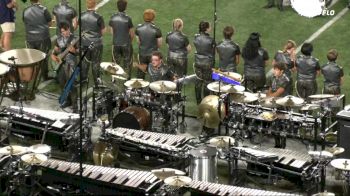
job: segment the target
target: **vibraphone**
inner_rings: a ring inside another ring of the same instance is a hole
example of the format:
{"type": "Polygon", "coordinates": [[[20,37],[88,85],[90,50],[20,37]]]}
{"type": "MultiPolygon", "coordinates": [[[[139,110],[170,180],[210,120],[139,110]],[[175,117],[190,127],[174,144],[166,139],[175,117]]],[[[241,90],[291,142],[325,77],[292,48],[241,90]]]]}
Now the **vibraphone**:
{"type": "Polygon", "coordinates": [[[218,195],[222,196],[247,195],[251,196],[253,195],[274,196],[291,196],[295,194],[282,193],[282,192],[267,191],[256,189],[247,188],[235,186],[220,184],[207,182],[199,181],[193,181],[188,185],[189,189],[190,187],[191,195],[218,195]]]}
{"type": "Polygon", "coordinates": [[[153,153],[157,156],[161,154],[165,157],[170,157],[178,159],[187,158],[187,152],[189,148],[187,145],[191,138],[185,136],[170,134],[159,133],[123,128],[116,128],[114,129],[107,129],[106,131],[107,137],[118,144],[121,148],[124,146],[134,147],[144,152],[149,153],[153,153]]]}
{"type": "Polygon", "coordinates": [[[48,186],[60,184],[70,185],[78,187],[82,185],[84,190],[88,193],[99,195],[148,195],[156,191],[161,186],[161,182],[153,173],[145,171],[123,169],[98,166],[83,164],[83,168],[82,178],[80,178],[79,163],[62,161],[53,159],[49,159],[48,161],[44,162],[37,166],[39,170],[41,170],[42,175],[40,179],[40,183],[45,186],[48,186]]]}
{"type": "Polygon", "coordinates": [[[308,181],[313,180],[316,176],[314,175],[316,170],[320,169],[314,166],[318,164],[312,161],[309,155],[298,151],[294,151],[286,149],[274,148],[260,148],[256,149],[240,147],[232,147],[230,153],[231,151],[231,158],[235,159],[239,159],[247,162],[249,164],[247,166],[249,170],[256,170],[264,172],[262,173],[267,173],[268,169],[272,169],[272,174],[274,175],[278,174],[290,180],[295,182],[295,179],[298,179],[297,182],[308,181]],[[266,160],[270,160],[272,165],[266,164],[266,160]],[[272,160],[271,157],[275,157],[272,160]]]}

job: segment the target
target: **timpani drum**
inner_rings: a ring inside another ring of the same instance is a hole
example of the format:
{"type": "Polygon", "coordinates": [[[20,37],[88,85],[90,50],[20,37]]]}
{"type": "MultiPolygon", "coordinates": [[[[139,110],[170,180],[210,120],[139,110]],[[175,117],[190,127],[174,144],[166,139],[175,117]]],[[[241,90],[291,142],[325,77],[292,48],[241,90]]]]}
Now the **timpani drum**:
{"type": "Polygon", "coordinates": [[[23,98],[27,100],[31,100],[35,98],[34,91],[36,90],[38,83],[38,76],[40,72],[40,67],[41,63],[40,62],[46,58],[46,54],[38,50],[25,48],[26,49],[15,49],[4,52],[0,54],[0,61],[14,68],[9,71],[9,77],[10,81],[15,82],[19,81],[19,86],[23,86],[19,90],[19,95],[23,98]]]}

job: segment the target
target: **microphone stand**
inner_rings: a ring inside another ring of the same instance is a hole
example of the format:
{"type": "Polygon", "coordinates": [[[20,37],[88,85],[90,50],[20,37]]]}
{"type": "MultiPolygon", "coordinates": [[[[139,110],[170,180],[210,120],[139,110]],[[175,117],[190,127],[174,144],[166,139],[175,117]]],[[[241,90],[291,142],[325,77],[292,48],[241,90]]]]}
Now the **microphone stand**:
{"type": "MultiPolygon", "coordinates": [[[[83,127],[82,116],[83,114],[82,109],[83,105],[82,96],[82,80],[81,82],[82,75],[82,71],[80,71],[79,76],[80,74],[79,87],[79,117],[80,121],[79,128],[79,154],[79,175],[81,180],[80,181],[80,193],[83,193],[83,175],[82,177],[83,171],[83,143],[83,127]]],[[[78,3],[78,19],[79,30],[78,28],[80,44],[79,45],[79,53],[80,61],[79,61],[77,66],[78,66],[81,68],[82,61],[88,50],[85,51],[83,55],[82,52],[82,47],[81,42],[82,38],[81,19],[81,15],[82,9],[81,0],[79,0],[78,3]]]]}

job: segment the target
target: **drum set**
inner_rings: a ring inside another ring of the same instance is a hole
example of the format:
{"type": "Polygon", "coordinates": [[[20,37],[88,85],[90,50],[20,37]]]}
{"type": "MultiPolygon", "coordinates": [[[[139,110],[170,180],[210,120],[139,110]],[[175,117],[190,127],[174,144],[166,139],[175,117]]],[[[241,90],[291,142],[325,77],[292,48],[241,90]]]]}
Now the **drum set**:
{"type": "Polygon", "coordinates": [[[46,59],[46,54],[38,50],[34,49],[26,49],[15,49],[4,52],[0,54],[0,89],[1,93],[0,104],[4,96],[7,96],[14,100],[19,101],[31,100],[35,99],[35,92],[39,83],[40,77],[38,77],[40,74],[40,68],[42,60],[46,59]]]}
{"type": "Polygon", "coordinates": [[[0,157],[1,155],[0,164],[2,165],[2,169],[0,171],[0,176],[1,184],[0,188],[1,194],[14,195],[29,195],[32,188],[36,182],[35,177],[34,170],[33,166],[40,164],[46,161],[50,157],[51,151],[51,147],[45,144],[37,144],[29,147],[25,147],[16,145],[12,145],[0,148],[0,157]]]}
{"type": "Polygon", "coordinates": [[[150,130],[158,132],[175,132],[178,127],[178,121],[180,114],[183,114],[183,111],[185,100],[180,91],[177,84],[171,81],[156,81],[151,83],[142,79],[133,78],[129,80],[126,79],[127,75],[121,67],[113,63],[106,62],[102,62],[100,67],[113,77],[111,79],[117,83],[115,88],[113,89],[107,87],[102,89],[102,92],[96,94],[95,100],[97,100],[94,105],[97,117],[103,115],[107,114],[113,128],[120,127],[143,130],[150,130]],[[113,112],[111,112],[111,108],[113,108],[113,112]]]}

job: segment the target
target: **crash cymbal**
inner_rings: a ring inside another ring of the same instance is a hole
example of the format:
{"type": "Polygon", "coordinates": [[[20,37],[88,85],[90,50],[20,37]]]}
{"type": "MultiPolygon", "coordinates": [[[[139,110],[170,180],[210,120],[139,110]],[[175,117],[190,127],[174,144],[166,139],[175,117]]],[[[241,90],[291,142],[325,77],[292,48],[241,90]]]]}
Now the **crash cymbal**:
{"type": "Polygon", "coordinates": [[[333,154],[327,151],[309,151],[308,154],[314,159],[331,159],[333,156],[333,154]]]}
{"type": "Polygon", "coordinates": [[[49,145],[43,144],[35,144],[37,145],[33,145],[28,148],[28,152],[29,151],[33,153],[44,154],[51,152],[51,147],[49,145]]]}
{"type": "Polygon", "coordinates": [[[150,83],[150,88],[154,91],[158,93],[169,93],[174,90],[176,89],[176,83],[175,83],[171,81],[159,80],[161,81],[157,81],[150,83]]]}
{"type": "Polygon", "coordinates": [[[258,99],[263,99],[267,97],[266,93],[261,93],[257,92],[259,93],[253,93],[253,96],[254,94],[257,98],[258,96],[258,99]]]}
{"type": "Polygon", "coordinates": [[[309,98],[314,99],[326,99],[335,97],[335,95],[329,94],[317,94],[313,95],[310,95],[309,98]]]}
{"type": "Polygon", "coordinates": [[[277,104],[283,106],[288,107],[292,107],[299,106],[305,101],[301,98],[299,98],[291,95],[287,95],[289,96],[286,96],[277,100],[276,101],[277,104]]]}
{"type": "Polygon", "coordinates": [[[101,68],[110,74],[115,75],[127,75],[123,68],[117,64],[112,62],[101,62],[100,65],[101,68]]]}
{"type": "Polygon", "coordinates": [[[163,180],[169,177],[174,176],[182,176],[186,174],[186,173],[180,170],[175,169],[171,168],[163,168],[159,169],[151,170],[152,173],[157,177],[162,180],[163,180]]]}
{"type": "Polygon", "coordinates": [[[217,81],[213,82],[212,82],[207,85],[207,87],[210,91],[214,92],[218,92],[221,91],[219,92],[224,93],[223,90],[223,89],[228,88],[229,88],[228,85],[226,85],[221,82],[220,83],[217,81]],[[220,90],[219,88],[220,86],[220,90]]]}
{"type": "Polygon", "coordinates": [[[11,60],[8,60],[13,57],[16,64],[16,66],[25,66],[39,62],[46,58],[46,54],[38,50],[34,49],[31,49],[25,48],[23,49],[15,49],[3,52],[0,55],[0,61],[6,64],[13,64],[15,63],[11,60]]]}
{"type": "Polygon", "coordinates": [[[116,75],[112,75],[113,80],[114,79],[126,81],[128,79],[122,76],[116,75]]]}
{"type": "Polygon", "coordinates": [[[10,69],[7,65],[0,63],[0,76],[1,76],[7,73],[9,70],[10,69]]]}
{"type": "Polygon", "coordinates": [[[315,110],[320,108],[320,106],[316,104],[305,104],[307,105],[303,105],[300,109],[302,111],[310,111],[315,110]]]}
{"type": "Polygon", "coordinates": [[[193,180],[189,177],[185,176],[172,176],[167,178],[164,181],[165,184],[172,186],[180,187],[188,184],[193,180]]]}
{"type": "Polygon", "coordinates": [[[31,154],[26,154],[22,156],[21,155],[21,160],[26,163],[31,164],[39,164],[44,162],[48,159],[46,155],[42,154],[30,153],[31,154]]]}
{"type": "Polygon", "coordinates": [[[276,100],[280,98],[276,97],[267,97],[265,98],[264,98],[260,101],[260,105],[264,107],[273,108],[277,107],[277,105],[276,100]]]}
{"type": "Polygon", "coordinates": [[[345,171],[350,171],[350,159],[335,159],[331,161],[331,164],[334,168],[345,171]]]}
{"type": "Polygon", "coordinates": [[[258,100],[258,97],[252,93],[248,92],[238,92],[240,93],[235,93],[231,95],[231,97],[234,102],[243,103],[250,103],[258,100]]]}
{"type": "Polygon", "coordinates": [[[233,145],[235,141],[234,138],[227,136],[216,136],[218,137],[211,138],[209,141],[210,144],[217,147],[218,148],[224,148],[229,147],[229,144],[233,145]]]}
{"type": "Polygon", "coordinates": [[[242,75],[238,73],[234,72],[223,72],[225,76],[226,75],[230,77],[235,79],[236,80],[241,81],[242,79],[242,75]]]}
{"type": "Polygon", "coordinates": [[[15,145],[12,145],[8,146],[0,148],[0,154],[11,155],[18,155],[28,152],[28,148],[26,147],[15,145]]]}
{"type": "Polygon", "coordinates": [[[126,81],[124,84],[126,87],[135,89],[147,87],[149,84],[149,82],[142,79],[133,79],[126,81]]]}
{"type": "Polygon", "coordinates": [[[335,156],[340,154],[344,152],[346,150],[344,148],[340,147],[332,147],[334,148],[330,148],[326,150],[328,151],[334,155],[335,156]]]}
{"type": "Polygon", "coordinates": [[[219,104],[219,97],[214,95],[209,95],[202,99],[202,100],[198,108],[198,117],[202,122],[205,127],[212,128],[217,128],[217,127],[222,119],[224,119],[225,115],[225,105],[221,103],[220,110],[220,117],[219,114],[218,108],[219,104]]]}

